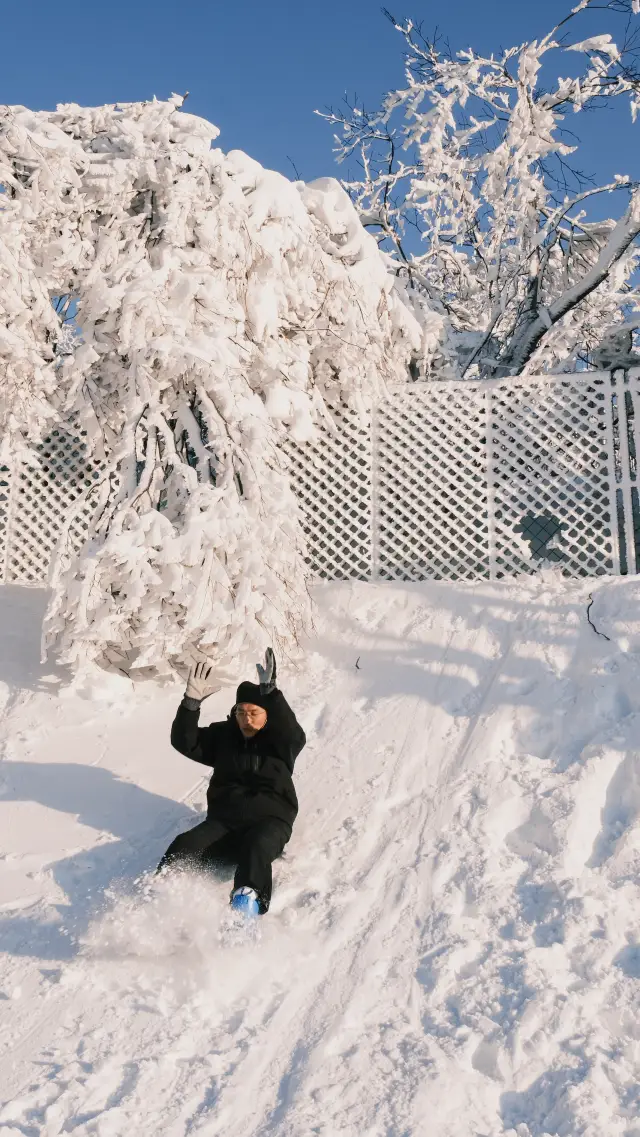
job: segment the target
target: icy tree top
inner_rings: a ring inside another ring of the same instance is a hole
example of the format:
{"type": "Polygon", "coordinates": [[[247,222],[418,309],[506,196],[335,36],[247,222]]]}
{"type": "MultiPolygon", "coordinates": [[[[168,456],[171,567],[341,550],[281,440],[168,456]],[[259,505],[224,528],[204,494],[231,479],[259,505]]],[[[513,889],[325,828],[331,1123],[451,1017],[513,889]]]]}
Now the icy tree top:
{"type": "MultiPolygon", "coordinates": [[[[133,372],[138,386],[162,374],[160,390],[201,378],[228,403],[236,374],[247,378],[250,390],[302,434],[308,427],[313,392],[348,397],[403,375],[408,355],[419,346],[421,331],[398,291],[374,240],[363,230],[348,198],[336,180],[326,178],[309,186],[291,182],[239,152],[224,153],[210,146],[219,133],[215,126],[180,109],[180,97],[166,101],[84,108],[70,103],[48,113],[7,106],[0,114],[0,182],[5,188],[0,219],[0,312],[3,316],[0,346],[7,368],[0,431],[20,429],[32,437],[62,398],[79,396],[79,409],[87,412],[86,383],[100,369],[101,395],[110,383],[120,402],[133,372]],[[85,345],[60,363],[60,322],[51,308],[51,296],[74,295],[85,345]]],[[[139,389],[140,406],[149,400],[139,389]]]]}
{"type": "Polygon", "coordinates": [[[573,368],[585,362],[609,326],[626,318],[639,297],[631,283],[638,256],[636,241],[640,228],[640,191],[624,172],[614,172],[603,186],[584,177],[576,160],[575,114],[585,110],[595,111],[617,97],[628,98],[634,120],[640,103],[640,74],[636,61],[637,32],[630,23],[623,25],[624,41],[617,45],[609,33],[592,34],[575,42],[574,25],[606,10],[632,18],[640,9],[637,0],[613,0],[603,5],[584,0],[546,35],[487,57],[470,49],[454,55],[427,37],[410,21],[395,24],[406,43],[406,86],[389,94],[377,112],[357,106],[325,116],[341,129],[336,138],[339,158],[359,155],[363,175],[347,183],[362,218],[413,282],[445,314],[450,337],[442,339],[440,364],[452,375],[483,376],[515,374],[542,368],[573,368]],[[617,220],[590,221],[584,204],[596,194],[612,194],[620,204],[617,220]],[[548,78],[555,60],[561,70],[583,57],[579,75],[548,78]]]}

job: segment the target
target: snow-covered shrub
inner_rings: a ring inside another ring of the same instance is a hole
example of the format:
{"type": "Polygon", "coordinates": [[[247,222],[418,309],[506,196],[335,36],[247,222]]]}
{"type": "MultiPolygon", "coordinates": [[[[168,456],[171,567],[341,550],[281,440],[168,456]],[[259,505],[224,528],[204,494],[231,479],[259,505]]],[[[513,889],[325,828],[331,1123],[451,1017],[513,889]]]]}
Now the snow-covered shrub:
{"type": "Polygon", "coordinates": [[[374,239],[365,232],[347,195],[333,178],[305,185],[263,168],[244,154],[211,148],[218,129],[181,109],[180,97],[169,101],[87,108],[67,104],[50,113],[5,106],[0,115],[0,357],[0,428],[5,458],[37,442],[58,415],[86,432],[94,452],[104,454],[107,472],[89,496],[96,512],[86,548],[67,568],[54,567],[52,597],[45,624],[45,644],[76,669],[91,661],[167,675],[201,651],[216,658],[222,676],[269,641],[290,647],[309,616],[301,532],[280,444],[285,435],[303,442],[330,401],[351,401],[403,378],[410,358],[421,350],[422,331],[374,239]],[[51,301],[61,295],[75,298],[81,342],[66,334],[51,301]]]}

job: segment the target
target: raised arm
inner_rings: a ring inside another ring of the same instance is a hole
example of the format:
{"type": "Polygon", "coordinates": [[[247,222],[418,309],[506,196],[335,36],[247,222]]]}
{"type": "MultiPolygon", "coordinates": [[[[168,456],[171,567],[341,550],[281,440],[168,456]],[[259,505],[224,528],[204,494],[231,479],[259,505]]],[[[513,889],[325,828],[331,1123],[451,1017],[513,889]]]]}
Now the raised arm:
{"type": "Polygon", "coordinates": [[[306,736],[284,696],[276,687],[276,661],[272,648],[267,648],[264,666],[257,664],[257,669],[261,693],[265,701],[264,705],[267,712],[267,729],[272,742],[280,757],[285,761],[292,773],[296,758],[306,743],[306,736]]]}
{"type": "Polygon", "coordinates": [[[203,728],[199,727],[200,704],[192,705],[196,701],[185,698],[179,706],[171,728],[171,744],[178,752],[195,761],[213,768],[215,764],[215,728],[218,724],[203,728]]]}
{"type": "Polygon", "coordinates": [[[211,680],[212,668],[208,663],[200,662],[190,669],[185,694],[177,712],[171,728],[171,745],[186,757],[213,768],[215,764],[215,739],[217,723],[203,729],[198,726],[201,702],[218,688],[211,680]]]}
{"type": "Polygon", "coordinates": [[[286,763],[292,773],[296,758],[306,743],[306,736],[295,715],[281,691],[275,688],[265,696],[265,708],[267,712],[267,729],[272,742],[278,754],[286,763]]]}

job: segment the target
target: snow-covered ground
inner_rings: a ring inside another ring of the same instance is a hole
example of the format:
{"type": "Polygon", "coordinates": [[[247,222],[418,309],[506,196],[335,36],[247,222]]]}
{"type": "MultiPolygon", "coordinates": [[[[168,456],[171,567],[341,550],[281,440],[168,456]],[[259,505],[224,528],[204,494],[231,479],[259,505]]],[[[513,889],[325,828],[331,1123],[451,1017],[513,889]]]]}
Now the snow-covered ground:
{"type": "MultiPolygon", "coordinates": [[[[132,688],[123,677],[71,691],[62,674],[37,662],[44,594],[17,588],[1,589],[0,944],[0,1137],[126,1137],[276,1137],[542,1137],[546,1135],[640,1137],[640,586],[635,579],[564,583],[553,573],[496,585],[327,585],[317,588],[317,636],[302,667],[279,666],[281,682],[309,735],[296,772],[301,812],[285,857],[277,864],[273,910],[261,923],[261,942],[233,942],[226,925],[229,881],[164,881],[145,891],[134,879],[152,868],[173,834],[199,817],[204,797],[203,770],[172,751],[167,737],[180,689],[132,688]],[[593,591],[591,618],[607,640],[588,625],[585,608],[593,591]]],[[[226,714],[233,697],[229,689],[205,703],[204,721],[226,714]]]]}

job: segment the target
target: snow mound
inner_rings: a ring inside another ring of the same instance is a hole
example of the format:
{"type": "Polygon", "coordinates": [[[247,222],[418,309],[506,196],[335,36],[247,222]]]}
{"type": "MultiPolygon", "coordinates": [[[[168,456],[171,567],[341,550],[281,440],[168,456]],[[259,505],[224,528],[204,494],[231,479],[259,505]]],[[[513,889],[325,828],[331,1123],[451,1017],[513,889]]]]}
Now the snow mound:
{"type": "MultiPolygon", "coordinates": [[[[124,688],[107,702],[67,689],[64,674],[42,676],[35,661],[43,598],[14,588],[0,599],[13,646],[0,666],[4,702],[0,775],[0,933],[3,1011],[1,1132],[11,1134],[170,1135],[320,1137],[462,1137],[638,1137],[640,911],[640,586],[635,579],[567,582],[552,572],[499,584],[318,585],[317,634],[297,675],[282,671],[282,682],[309,736],[295,775],[302,809],[286,854],[275,866],[274,902],[256,937],[232,923],[227,906],[230,880],[149,876],[172,835],[198,819],[205,791],[199,769],[171,751],[167,740],[177,692],[124,688]]],[[[233,691],[213,695],[204,720],[226,714],[233,691]]]]}

